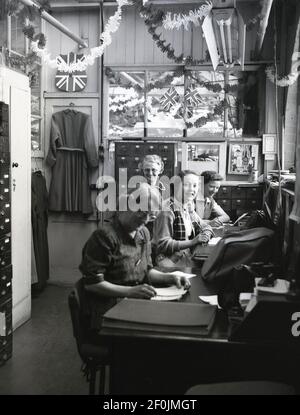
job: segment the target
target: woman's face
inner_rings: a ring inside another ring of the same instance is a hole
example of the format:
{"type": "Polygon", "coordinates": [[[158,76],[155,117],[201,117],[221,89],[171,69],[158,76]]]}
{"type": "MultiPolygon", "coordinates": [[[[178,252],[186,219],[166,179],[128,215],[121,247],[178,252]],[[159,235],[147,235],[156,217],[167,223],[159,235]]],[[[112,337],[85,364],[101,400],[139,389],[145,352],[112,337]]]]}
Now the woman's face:
{"type": "Polygon", "coordinates": [[[157,184],[159,177],[160,172],[161,174],[161,168],[160,164],[152,161],[147,161],[143,163],[143,174],[146,179],[148,183],[148,184],[152,185],[152,186],[157,184]]]}
{"type": "Polygon", "coordinates": [[[193,174],[189,174],[183,177],[181,185],[178,190],[179,196],[183,198],[183,203],[187,203],[194,200],[196,198],[199,188],[199,177],[193,174]]]}
{"type": "Polygon", "coordinates": [[[207,197],[213,197],[218,191],[220,187],[220,181],[209,181],[211,182],[206,183],[204,187],[204,196],[207,197]]]}

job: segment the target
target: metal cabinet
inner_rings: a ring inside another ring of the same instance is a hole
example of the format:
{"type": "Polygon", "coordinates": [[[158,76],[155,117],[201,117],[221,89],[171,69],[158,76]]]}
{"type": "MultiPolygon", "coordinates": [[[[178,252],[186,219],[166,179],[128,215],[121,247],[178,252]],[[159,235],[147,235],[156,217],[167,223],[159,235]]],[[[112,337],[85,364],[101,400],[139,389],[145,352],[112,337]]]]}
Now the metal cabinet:
{"type": "Polygon", "coordinates": [[[11,220],[10,197],[10,157],[9,134],[9,118],[8,105],[0,101],[0,366],[6,362],[11,357],[12,351],[12,277],[11,254],[11,220]]]}

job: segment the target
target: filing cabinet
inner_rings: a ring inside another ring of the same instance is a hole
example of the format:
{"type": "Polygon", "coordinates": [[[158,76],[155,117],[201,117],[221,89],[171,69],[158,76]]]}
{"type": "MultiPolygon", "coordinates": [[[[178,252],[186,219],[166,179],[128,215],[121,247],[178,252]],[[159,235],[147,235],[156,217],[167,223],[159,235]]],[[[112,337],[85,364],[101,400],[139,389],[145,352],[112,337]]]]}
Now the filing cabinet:
{"type": "Polygon", "coordinates": [[[175,143],[168,143],[149,142],[125,141],[115,141],[115,177],[117,181],[120,177],[126,174],[126,170],[122,170],[127,168],[127,177],[128,181],[132,176],[141,175],[139,165],[145,155],[150,154],[156,154],[160,156],[164,163],[164,170],[163,174],[171,178],[175,173],[175,143]]]}
{"type": "Polygon", "coordinates": [[[235,184],[232,183],[228,184],[221,185],[221,186],[215,198],[217,202],[224,210],[230,217],[233,221],[237,219],[243,213],[262,208],[262,204],[263,192],[262,186],[257,184],[235,184]]]}
{"type": "Polygon", "coordinates": [[[6,362],[11,357],[12,351],[12,276],[11,253],[11,226],[10,181],[10,160],[9,129],[8,105],[0,101],[0,366],[6,362]]]}

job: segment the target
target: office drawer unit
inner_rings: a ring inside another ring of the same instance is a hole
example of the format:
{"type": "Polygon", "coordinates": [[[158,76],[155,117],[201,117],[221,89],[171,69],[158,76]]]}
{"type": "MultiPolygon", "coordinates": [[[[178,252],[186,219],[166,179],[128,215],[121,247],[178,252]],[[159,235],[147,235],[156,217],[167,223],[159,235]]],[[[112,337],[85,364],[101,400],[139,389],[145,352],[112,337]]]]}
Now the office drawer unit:
{"type": "Polygon", "coordinates": [[[5,301],[0,301],[0,367],[11,357],[12,353],[12,300],[10,299],[5,301]]]}
{"type": "Polygon", "coordinates": [[[226,183],[221,186],[215,198],[219,204],[230,217],[233,221],[237,219],[240,215],[246,212],[250,212],[251,210],[260,209],[262,208],[262,204],[263,190],[261,185],[255,184],[245,184],[226,183]]]}
{"type": "Polygon", "coordinates": [[[125,141],[124,140],[120,142],[116,140],[115,145],[115,176],[116,180],[125,173],[124,168],[127,168],[127,180],[136,175],[141,175],[141,171],[139,169],[139,165],[145,155],[152,154],[156,154],[160,156],[164,163],[164,170],[163,174],[169,177],[173,177],[175,170],[175,144],[173,143],[144,142],[144,141],[139,142],[125,141]]]}
{"type": "Polygon", "coordinates": [[[10,192],[10,157],[9,134],[8,111],[8,105],[1,102],[0,105],[0,365],[4,364],[11,356],[12,352],[12,277],[11,254],[11,215],[10,192]]]}

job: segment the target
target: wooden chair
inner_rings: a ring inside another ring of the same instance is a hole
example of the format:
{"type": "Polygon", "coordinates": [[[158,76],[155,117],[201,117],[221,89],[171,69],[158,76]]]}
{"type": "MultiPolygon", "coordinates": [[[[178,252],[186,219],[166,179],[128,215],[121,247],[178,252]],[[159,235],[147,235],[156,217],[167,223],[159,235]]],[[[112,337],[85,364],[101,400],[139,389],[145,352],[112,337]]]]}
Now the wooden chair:
{"type": "Polygon", "coordinates": [[[98,371],[100,371],[99,388],[99,394],[103,395],[104,393],[106,372],[106,367],[109,363],[109,353],[107,347],[94,343],[90,340],[86,330],[86,326],[81,308],[80,297],[79,281],[69,295],[68,300],[72,323],[74,338],[75,336],[78,351],[83,363],[82,370],[86,376],[89,383],[89,395],[95,395],[96,376],[98,371]]]}

